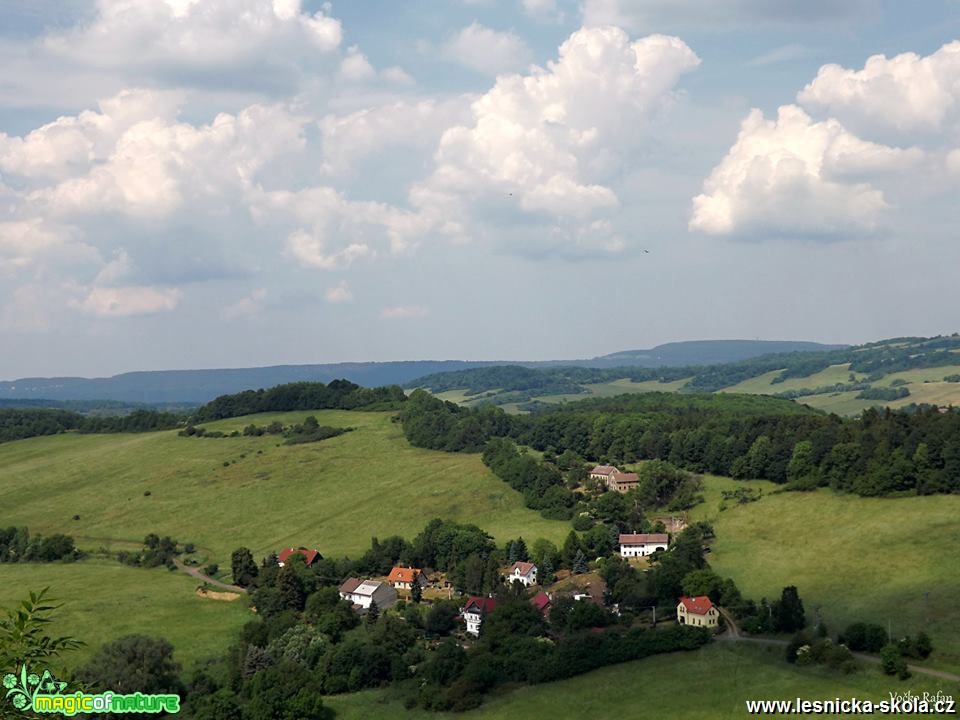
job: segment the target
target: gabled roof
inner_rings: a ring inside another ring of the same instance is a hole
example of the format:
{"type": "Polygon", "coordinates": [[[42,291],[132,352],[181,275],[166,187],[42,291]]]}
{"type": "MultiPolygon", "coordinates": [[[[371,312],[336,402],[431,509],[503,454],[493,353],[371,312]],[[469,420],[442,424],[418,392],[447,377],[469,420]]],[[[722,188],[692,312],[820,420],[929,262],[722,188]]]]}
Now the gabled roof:
{"type": "Polygon", "coordinates": [[[619,537],[619,542],[621,545],[628,544],[667,544],[669,540],[669,534],[653,533],[643,533],[639,534],[621,534],[619,537]]]}
{"type": "Polygon", "coordinates": [[[416,577],[423,572],[417,568],[412,568],[394,567],[391,571],[388,577],[388,581],[392,583],[398,582],[409,583],[413,583],[416,577]]]}
{"type": "Polygon", "coordinates": [[[618,470],[615,466],[605,465],[598,465],[591,469],[589,474],[594,474],[609,475],[618,472],[618,470]]]}
{"type": "Polygon", "coordinates": [[[301,547],[299,548],[287,548],[281,551],[278,557],[279,562],[284,563],[293,555],[303,555],[308,566],[312,565],[317,560],[322,558],[322,556],[318,550],[301,547]]]}
{"type": "Polygon", "coordinates": [[[510,575],[514,574],[515,570],[519,570],[520,575],[525,576],[529,575],[532,571],[536,570],[536,565],[528,562],[516,561],[508,571],[510,575]]]}
{"type": "Polygon", "coordinates": [[[384,583],[374,580],[364,580],[361,584],[354,589],[353,593],[358,595],[373,596],[374,594],[384,583]]]}
{"type": "Polygon", "coordinates": [[[530,599],[531,604],[535,607],[542,613],[550,606],[551,602],[549,595],[545,592],[541,591],[530,599]]]}
{"type": "Polygon", "coordinates": [[[339,588],[339,592],[346,594],[352,594],[357,588],[363,584],[363,579],[352,577],[344,581],[339,588]]]}
{"type": "Polygon", "coordinates": [[[680,603],[686,608],[687,612],[699,615],[706,615],[713,605],[709,597],[705,596],[698,596],[694,597],[680,597],[680,603]]]}
{"type": "Polygon", "coordinates": [[[472,596],[468,600],[462,611],[464,613],[471,611],[486,615],[491,613],[495,610],[497,602],[494,598],[472,596]]]}
{"type": "Polygon", "coordinates": [[[630,483],[639,482],[639,477],[637,473],[624,473],[619,471],[613,473],[612,478],[613,482],[618,483],[630,483]]]}

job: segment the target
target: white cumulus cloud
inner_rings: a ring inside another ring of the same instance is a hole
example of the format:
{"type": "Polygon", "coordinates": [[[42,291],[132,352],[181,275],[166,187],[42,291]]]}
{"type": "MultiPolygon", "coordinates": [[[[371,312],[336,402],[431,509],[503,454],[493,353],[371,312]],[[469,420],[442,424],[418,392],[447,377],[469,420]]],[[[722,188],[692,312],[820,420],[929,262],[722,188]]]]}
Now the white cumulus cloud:
{"type": "Polygon", "coordinates": [[[960,41],[954,41],[943,46],[931,55],[923,57],[911,52],[888,58],[883,55],[870,56],[861,70],[847,69],[835,64],[824,65],[813,80],[798,95],[799,102],[809,109],[825,112],[860,131],[895,131],[905,133],[936,133],[956,125],[960,120],[960,41]]]}
{"type": "Polygon", "coordinates": [[[798,107],[790,105],[779,108],[777,119],[767,120],[759,110],[753,110],[743,122],[737,141],[704,183],[704,192],[694,198],[690,229],[712,234],[751,236],[763,235],[841,237],[845,234],[869,232],[875,229],[888,205],[883,192],[869,181],[877,175],[910,168],[921,160],[923,153],[874,144],[854,136],[835,120],[815,122],[798,107]]]}
{"type": "Polygon", "coordinates": [[[327,289],[325,295],[327,301],[333,304],[340,304],[349,302],[353,299],[353,295],[346,281],[341,281],[336,285],[327,289]]]}
{"type": "Polygon", "coordinates": [[[142,287],[133,286],[129,287],[94,287],[77,305],[83,312],[102,317],[125,317],[173,310],[178,304],[182,295],[181,290],[174,288],[142,287]]]}
{"type": "Polygon", "coordinates": [[[442,48],[445,57],[481,73],[493,75],[522,69],[532,61],[532,53],[524,41],[515,33],[498,31],[474,22],[449,39],[442,48]]]}

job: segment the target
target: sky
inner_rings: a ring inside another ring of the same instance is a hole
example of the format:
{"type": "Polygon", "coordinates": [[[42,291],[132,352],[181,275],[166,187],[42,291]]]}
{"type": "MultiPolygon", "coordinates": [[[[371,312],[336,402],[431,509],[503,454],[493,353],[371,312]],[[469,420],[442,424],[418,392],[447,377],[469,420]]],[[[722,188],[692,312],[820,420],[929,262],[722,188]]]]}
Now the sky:
{"type": "Polygon", "coordinates": [[[855,343],[907,335],[933,335],[958,331],[960,143],[960,1],[911,3],[858,0],[391,0],[5,0],[0,8],[0,379],[56,375],[106,376],[123,371],[410,359],[571,359],[692,339],[753,338],[855,343]]]}

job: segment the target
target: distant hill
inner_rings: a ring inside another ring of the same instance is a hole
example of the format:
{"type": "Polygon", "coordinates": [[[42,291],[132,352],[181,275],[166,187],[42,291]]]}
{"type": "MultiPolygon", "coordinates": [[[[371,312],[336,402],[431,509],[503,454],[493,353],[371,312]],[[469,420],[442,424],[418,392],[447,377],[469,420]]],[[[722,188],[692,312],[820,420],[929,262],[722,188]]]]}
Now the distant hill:
{"type": "Polygon", "coordinates": [[[632,392],[669,391],[710,393],[727,392],[773,395],[839,414],[852,415],[872,406],[903,407],[913,405],[960,405],[960,335],[927,338],[896,338],[858,346],[821,346],[811,343],[781,343],[780,347],[788,350],[722,362],[709,361],[740,352],[745,354],[764,346],[750,341],[724,341],[697,343],[677,343],[646,351],[628,351],[597,358],[590,364],[571,364],[534,368],[506,365],[433,374],[412,381],[407,387],[424,387],[446,399],[468,405],[493,403],[514,411],[533,410],[544,403],[564,402],[592,395],[607,396],[632,392]],[[700,364],[669,364],[685,357],[704,359],[700,364]]]}
{"type": "Polygon", "coordinates": [[[289,365],[253,368],[131,372],[105,378],[62,377],[54,378],[25,378],[0,383],[0,400],[44,400],[51,404],[67,401],[112,401],[124,403],[171,403],[200,404],[221,395],[301,381],[327,382],[343,378],[367,387],[408,383],[423,376],[509,364],[529,368],[546,368],[564,366],[587,368],[680,366],[724,363],[771,353],[828,351],[841,346],[805,342],[730,340],[712,340],[670,343],[645,350],[631,350],[590,359],[543,361],[411,361],[289,365]]]}
{"type": "Polygon", "coordinates": [[[594,360],[614,366],[669,367],[691,365],[708,365],[734,362],[768,354],[799,352],[820,352],[847,348],[850,345],[830,345],[811,342],[793,341],[723,340],[707,340],[667,343],[645,350],[628,350],[605,355],[594,360]]]}

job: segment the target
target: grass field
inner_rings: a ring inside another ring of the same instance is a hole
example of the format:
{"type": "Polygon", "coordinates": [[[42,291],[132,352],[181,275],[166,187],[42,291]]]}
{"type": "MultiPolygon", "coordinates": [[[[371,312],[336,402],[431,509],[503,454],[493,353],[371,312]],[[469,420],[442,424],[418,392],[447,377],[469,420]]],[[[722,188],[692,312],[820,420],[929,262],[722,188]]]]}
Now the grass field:
{"type": "Polygon", "coordinates": [[[456,715],[409,711],[383,691],[378,690],[326,698],[325,703],[336,710],[338,720],[360,720],[383,717],[421,719],[462,718],[466,720],[507,720],[540,717],[562,720],[585,718],[669,718],[673,720],[722,720],[746,718],[745,699],[827,699],[855,697],[877,701],[888,698],[891,691],[935,694],[938,690],[956,697],[956,688],[943,681],[915,677],[903,682],[883,677],[876,668],[867,668],[848,676],[832,675],[820,669],[792,667],[780,658],[783,651],[717,642],[697,652],[666,655],[605,668],[558,683],[519,688],[493,699],[475,711],[456,715]]]}
{"type": "MultiPolygon", "coordinates": [[[[321,424],[356,427],[356,431],[318,443],[280,447],[274,437],[249,437],[214,439],[178,437],[175,432],[122,435],[64,435],[0,444],[2,525],[24,525],[41,533],[64,532],[76,537],[80,546],[95,549],[108,540],[140,541],[149,531],[197,544],[224,568],[233,549],[245,544],[258,556],[289,545],[315,546],[328,555],[357,554],[369,547],[370,538],[399,534],[411,538],[433,517],[477,523],[501,541],[521,534],[528,539],[543,537],[562,543],[570,524],[546,519],[524,507],[521,496],[483,467],[479,455],[449,454],[410,447],[389,413],[325,411],[315,413],[321,424]]],[[[301,422],[308,412],[230,419],[207,427],[228,431],[253,423],[301,422]]]]}
{"type": "Polygon", "coordinates": [[[225,602],[202,598],[194,594],[197,581],[181,573],[172,573],[164,568],[152,569],[130,568],[108,560],[87,560],[70,564],[0,564],[0,607],[9,608],[26,597],[30,590],[38,591],[49,585],[53,597],[64,604],[56,613],[53,634],[73,636],[85,642],[87,646],[64,656],[65,664],[71,668],[83,663],[104,642],[134,633],[165,637],[174,645],[176,659],[187,669],[196,661],[222,652],[236,638],[241,626],[253,617],[243,601],[225,602]]]}
{"type": "Polygon", "coordinates": [[[747,598],[776,597],[784,585],[796,584],[811,619],[819,607],[828,626],[834,633],[857,619],[890,626],[895,637],[926,630],[933,638],[936,651],[931,664],[956,672],[960,667],[960,574],[956,560],[960,555],[960,496],[937,496],[888,499],[860,498],[822,490],[812,493],[784,493],[764,496],[760,501],[729,509],[712,517],[717,535],[708,561],[719,574],[734,578],[747,598]]]}

